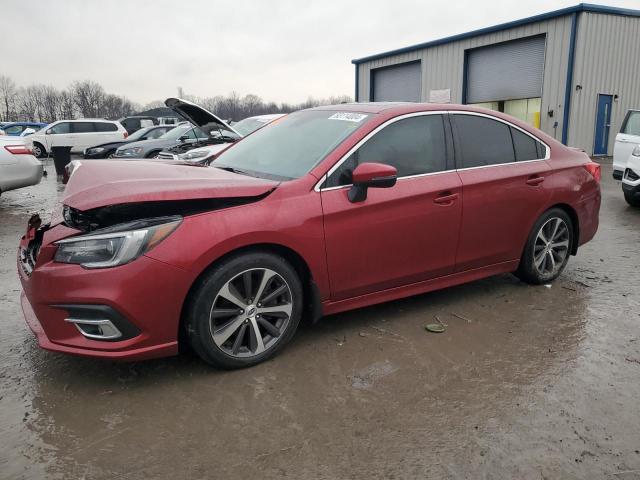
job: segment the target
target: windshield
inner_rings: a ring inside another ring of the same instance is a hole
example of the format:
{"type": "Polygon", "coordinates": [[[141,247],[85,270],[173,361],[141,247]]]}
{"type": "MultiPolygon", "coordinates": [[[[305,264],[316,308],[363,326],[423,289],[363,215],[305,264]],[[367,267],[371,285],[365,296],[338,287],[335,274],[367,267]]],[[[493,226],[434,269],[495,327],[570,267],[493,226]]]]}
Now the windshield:
{"type": "Polygon", "coordinates": [[[173,129],[169,131],[160,137],[159,138],[172,140],[176,140],[193,128],[192,124],[182,124],[184,125],[179,125],[173,129]]]}
{"type": "Polygon", "coordinates": [[[243,136],[246,136],[258,129],[270,123],[273,119],[258,119],[254,117],[242,120],[233,125],[233,128],[243,136]]]}
{"type": "Polygon", "coordinates": [[[138,130],[132,134],[127,137],[127,140],[132,141],[134,141],[141,138],[142,137],[152,129],[154,127],[145,127],[147,128],[142,128],[138,130]]]}
{"type": "Polygon", "coordinates": [[[299,178],[307,173],[344,140],[364,124],[369,115],[360,113],[319,110],[307,110],[291,114],[267,128],[255,132],[224,152],[214,164],[218,168],[229,168],[254,175],[287,179],[299,178]]]}

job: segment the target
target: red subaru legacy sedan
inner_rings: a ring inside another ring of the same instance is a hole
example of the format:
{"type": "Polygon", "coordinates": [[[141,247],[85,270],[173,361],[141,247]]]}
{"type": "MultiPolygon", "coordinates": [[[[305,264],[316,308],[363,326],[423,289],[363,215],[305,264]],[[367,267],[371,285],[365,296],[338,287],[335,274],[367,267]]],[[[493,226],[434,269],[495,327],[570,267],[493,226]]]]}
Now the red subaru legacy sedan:
{"type": "MultiPolygon", "coordinates": [[[[208,167],[149,162],[85,161],[71,176],[61,206],[47,225],[33,217],[20,245],[18,264],[23,287],[22,304],[26,320],[45,350],[112,359],[138,360],[177,354],[181,343],[189,344],[205,361],[222,368],[248,367],[274,356],[293,338],[302,316],[310,319],[509,272],[532,284],[550,283],[561,273],[570,257],[597,231],[600,202],[600,167],[580,151],[566,147],[538,130],[501,113],[460,105],[372,103],[328,106],[298,112],[235,143],[208,167]]],[[[197,112],[197,106],[174,99],[174,104],[197,112]]]]}

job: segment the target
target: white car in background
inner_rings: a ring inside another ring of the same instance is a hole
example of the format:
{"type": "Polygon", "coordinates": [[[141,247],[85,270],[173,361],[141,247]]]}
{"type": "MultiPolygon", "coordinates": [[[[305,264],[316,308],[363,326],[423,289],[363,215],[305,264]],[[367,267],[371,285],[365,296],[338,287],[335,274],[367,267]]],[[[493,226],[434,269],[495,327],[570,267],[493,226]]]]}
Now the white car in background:
{"type": "Polygon", "coordinates": [[[640,144],[640,110],[629,110],[626,115],[620,131],[616,137],[614,146],[613,163],[613,178],[616,180],[621,180],[626,167],[627,162],[635,148],[640,144]]]}
{"type": "MultiPolygon", "coordinates": [[[[209,145],[192,149],[186,152],[177,154],[169,151],[160,152],[157,158],[166,160],[170,159],[184,161],[189,163],[208,164],[212,161],[223,151],[234,144],[232,143],[221,143],[209,145]]],[[[243,137],[285,116],[287,114],[269,114],[249,117],[233,124],[233,129],[243,137]]],[[[203,114],[202,118],[205,118],[203,114]]]]}
{"type": "Polygon", "coordinates": [[[34,157],[30,148],[27,144],[25,139],[17,136],[0,136],[0,193],[28,186],[34,185],[39,183],[43,174],[43,167],[41,162],[34,157]]]}
{"type": "Polygon", "coordinates": [[[72,152],[81,152],[88,148],[101,144],[126,139],[128,135],[127,131],[119,122],[101,119],[82,119],[78,120],[63,120],[54,122],[46,127],[27,137],[35,156],[41,158],[47,156],[53,146],[72,146],[72,152]]]}
{"type": "Polygon", "coordinates": [[[636,146],[633,151],[626,164],[622,180],[622,188],[625,199],[630,206],[636,207],[640,207],[640,146],[636,146]]]}

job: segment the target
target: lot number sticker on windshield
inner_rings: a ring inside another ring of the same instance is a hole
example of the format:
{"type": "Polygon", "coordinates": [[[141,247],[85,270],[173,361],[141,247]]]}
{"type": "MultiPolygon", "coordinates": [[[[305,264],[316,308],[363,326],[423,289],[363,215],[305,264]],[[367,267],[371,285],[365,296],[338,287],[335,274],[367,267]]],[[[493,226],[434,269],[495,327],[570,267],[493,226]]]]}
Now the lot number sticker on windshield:
{"type": "Polygon", "coordinates": [[[344,112],[340,112],[334,114],[329,117],[329,120],[339,120],[353,122],[357,123],[362,121],[368,115],[357,113],[344,112]]]}

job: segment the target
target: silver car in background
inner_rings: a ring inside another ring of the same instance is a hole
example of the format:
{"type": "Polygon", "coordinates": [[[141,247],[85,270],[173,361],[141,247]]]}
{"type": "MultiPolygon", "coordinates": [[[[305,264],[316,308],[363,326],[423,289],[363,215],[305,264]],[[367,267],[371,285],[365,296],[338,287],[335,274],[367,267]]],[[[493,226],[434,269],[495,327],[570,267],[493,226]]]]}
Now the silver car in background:
{"type": "Polygon", "coordinates": [[[0,193],[28,186],[34,185],[39,183],[43,174],[43,165],[32,153],[30,146],[27,145],[24,137],[10,136],[0,136],[0,193]]]}

